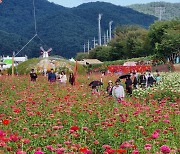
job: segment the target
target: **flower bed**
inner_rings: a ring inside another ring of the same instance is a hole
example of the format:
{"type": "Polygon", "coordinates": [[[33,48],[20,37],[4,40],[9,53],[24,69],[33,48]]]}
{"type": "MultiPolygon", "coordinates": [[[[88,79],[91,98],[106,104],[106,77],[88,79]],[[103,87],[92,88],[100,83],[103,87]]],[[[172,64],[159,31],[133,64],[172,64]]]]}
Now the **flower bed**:
{"type": "MultiPolygon", "coordinates": [[[[80,82],[89,83],[86,77],[80,76],[79,85],[71,87],[70,85],[64,86],[57,84],[52,84],[48,83],[46,78],[39,77],[37,83],[30,83],[28,76],[21,76],[16,78],[6,77],[1,77],[0,96],[0,153],[14,153],[21,154],[30,153],[34,154],[49,153],[59,154],[66,153],[82,153],[86,154],[95,153],[99,154],[102,153],[110,154],[117,153],[131,153],[135,154],[142,153],[176,153],[180,152],[179,135],[180,130],[179,123],[180,119],[179,102],[179,84],[180,74],[163,74],[163,83],[150,90],[139,90],[139,92],[134,92],[134,97],[121,101],[117,106],[114,102],[113,98],[107,97],[102,89],[101,95],[91,95],[89,86],[80,82]]],[[[114,79],[117,77],[113,76],[102,79],[106,82],[110,79],[114,79]]]]}

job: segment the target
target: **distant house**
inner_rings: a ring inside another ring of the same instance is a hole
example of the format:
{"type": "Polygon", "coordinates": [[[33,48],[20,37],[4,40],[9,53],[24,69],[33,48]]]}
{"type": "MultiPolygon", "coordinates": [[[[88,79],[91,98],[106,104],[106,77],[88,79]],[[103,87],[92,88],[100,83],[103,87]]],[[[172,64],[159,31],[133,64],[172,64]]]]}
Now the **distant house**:
{"type": "Polygon", "coordinates": [[[0,70],[4,69],[3,68],[6,64],[4,62],[0,62],[0,70]]]}
{"type": "MultiPolygon", "coordinates": [[[[2,66],[2,69],[6,69],[11,67],[12,65],[12,57],[6,56],[8,57],[1,57],[1,63],[4,64],[0,66],[2,66]]],[[[29,59],[27,57],[26,55],[23,57],[16,57],[14,58],[14,62],[15,66],[16,66],[21,63],[29,59]]]]}
{"type": "Polygon", "coordinates": [[[97,59],[84,59],[80,61],[78,61],[79,64],[86,65],[100,64],[104,63],[97,59]]]}

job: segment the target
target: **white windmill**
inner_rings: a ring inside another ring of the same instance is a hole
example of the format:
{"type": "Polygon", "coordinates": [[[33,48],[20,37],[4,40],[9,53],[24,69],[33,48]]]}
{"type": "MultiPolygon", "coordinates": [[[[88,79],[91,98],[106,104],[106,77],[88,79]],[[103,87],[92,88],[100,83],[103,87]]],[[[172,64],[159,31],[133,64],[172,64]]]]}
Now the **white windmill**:
{"type": "Polygon", "coordinates": [[[40,47],[40,50],[41,48],[43,58],[48,58],[49,56],[49,54],[52,50],[52,48],[49,48],[46,52],[43,47],[40,47]]]}
{"type": "Polygon", "coordinates": [[[42,60],[44,68],[44,75],[46,76],[49,63],[48,56],[49,58],[49,52],[52,51],[52,48],[49,48],[47,51],[43,49],[45,48],[41,47],[40,48],[42,52],[42,55],[44,59],[42,60]]]}

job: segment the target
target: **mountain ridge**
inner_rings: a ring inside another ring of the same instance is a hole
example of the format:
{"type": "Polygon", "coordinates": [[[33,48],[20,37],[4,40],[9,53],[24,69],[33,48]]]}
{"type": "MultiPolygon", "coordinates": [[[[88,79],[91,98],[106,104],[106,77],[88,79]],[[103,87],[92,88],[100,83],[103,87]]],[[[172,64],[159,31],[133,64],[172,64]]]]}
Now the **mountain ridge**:
{"type": "MultiPolygon", "coordinates": [[[[37,28],[37,32],[43,41],[36,39],[31,43],[39,44],[39,46],[45,46],[45,48],[51,47],[53,48],[52,55],[60,55],[69,58],[76,55],[76,53],[83,50],[83,44],[89,40],[91,41],[95,36],[97,39],[98,29],[97,31],[98,14],[101,13],[103,14],[101,25],[103,34],[107,30],[109,21],[113,20],[113,27],[120,25],[126,25],[130,24],[137,25],[148,28],[156,19],[155,17],[143,14],[133,10],[132,9],[114,5],[110,3],[100,2],[96,2],[88,3],[72,8],[68,8],[52,3],[51,3],[46,0],[39,0],[35,2],[36,6],[37,28]]],[[[23,38],[30,39],[35,33],[34,26],[33,11],[32,0],[17,0],[15,1],[4,1],[0,6],[0,22],[2,23],[0,26],[0,30],[19,35],[23,38]]],[[[23,53],[27,52],[28,57],[32,57],[38,53],[39,53],[39,48],[33,49],[33,52],[29,52],[30,50],[28,46],[23,53]]],[[[0,43],[0,50],[3,55],[12,51],[4,51],[3,44],[4,43],[0,43]]],[[[20,49],[20,46],[17,47],[19,48],[11,49],[16,51],[20,49]]],[[[11,46],[12,42],[9,42],[10,47],[11,46]]],[[[0,40],[2,40],[1,36],[0,40]]]]}
{"type": "Polygon", "coordinates": [[[135,4],[127,6],[128,7],[140,12],[158,17],[158,13],[159,12],[155,11],[155,7],[162,7],[162,9],[164,8],[162,16],[162,20],[169,20],[177,18],[180,18],[180,3],[176,3],[160,2],[150,2],[152,3],[140,4],[135,4]]]}

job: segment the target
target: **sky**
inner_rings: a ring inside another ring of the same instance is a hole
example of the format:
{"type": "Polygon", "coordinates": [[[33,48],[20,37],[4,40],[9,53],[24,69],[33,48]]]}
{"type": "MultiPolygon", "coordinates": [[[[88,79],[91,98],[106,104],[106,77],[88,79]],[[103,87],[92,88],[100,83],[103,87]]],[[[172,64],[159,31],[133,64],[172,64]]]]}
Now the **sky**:
{"type": "MultiPolygon", "coordinates": [[[[100,1],[108,2],[118,5],[124,6],[132,4],[136,4],[143,3],[143,4],[151,2],[159,2],[161,1],[175,3],[180,2],[180,0],[99,0],[100,1]]],[[[95,0],[49,0],[47,1],[53,2],[60,5],[67,7],[74,7],[80,5],[80,4],[90,2],[94,2],[98,0],[95,0]]]]}

